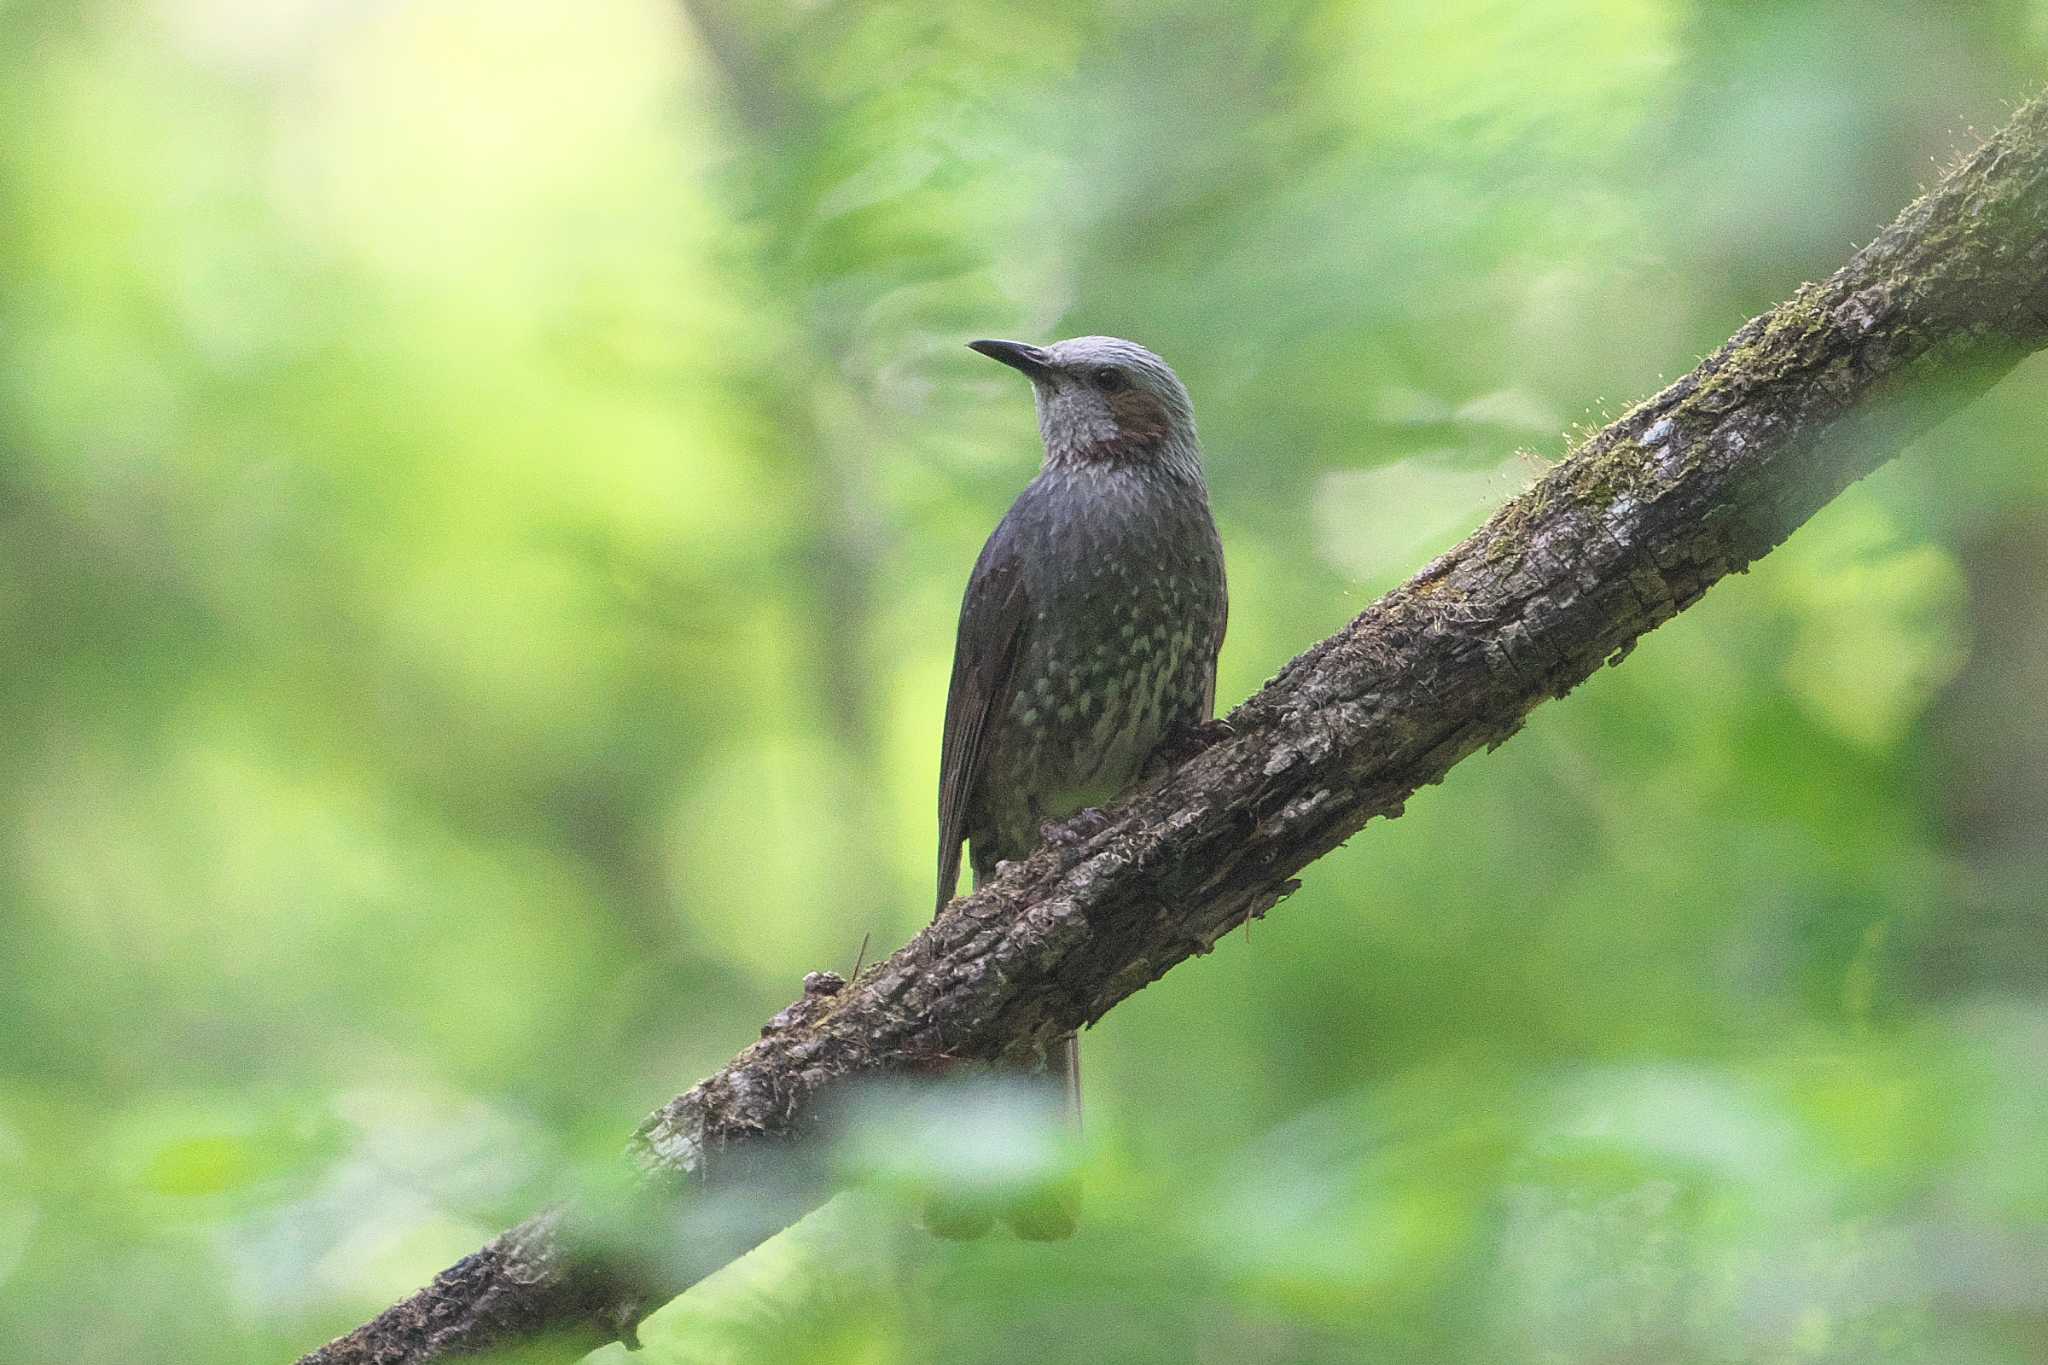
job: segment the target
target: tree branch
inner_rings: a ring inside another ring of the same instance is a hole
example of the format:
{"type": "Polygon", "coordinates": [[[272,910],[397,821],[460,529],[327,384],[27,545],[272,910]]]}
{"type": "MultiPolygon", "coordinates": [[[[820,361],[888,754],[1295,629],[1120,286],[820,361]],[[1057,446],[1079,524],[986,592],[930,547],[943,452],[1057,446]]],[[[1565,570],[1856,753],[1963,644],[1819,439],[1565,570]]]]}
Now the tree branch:
{"type": "Polygon", "coordinates": [[[1121,801],[1101,831],[1012,865],[851,986],[820,977],[744,1053],[643,1122],[629,1148],[633,1177],[614,1202],[643,1216],[628,1246],[597,1251],[565,1229],[589,1216],[589,1200],[520,1225],[364,1327],[304,1358],[308,1365],[412,1365],[562,1334],[565,1353],[624,1336],[642,1314],[826,1198],[830,1181],[802,1163],[832,1090],[843,1083],[960,1059],[1022,1058],[1108,1009],[1290,893],[1293,874],[1474,752],[1509,739],[1536,705],[1564,693],[1784,538],[1836,494],[2048,341],[2048,101],[2036,99],[1837,273],[1748,324],[1699,368],[1606,427],[1465,541],[1287,667],[1229,718],[1231,734],[1121,801]],[[747,1194],[710,1217],[677,1222],[680,1213],[736,1189],[747,1194]]]}

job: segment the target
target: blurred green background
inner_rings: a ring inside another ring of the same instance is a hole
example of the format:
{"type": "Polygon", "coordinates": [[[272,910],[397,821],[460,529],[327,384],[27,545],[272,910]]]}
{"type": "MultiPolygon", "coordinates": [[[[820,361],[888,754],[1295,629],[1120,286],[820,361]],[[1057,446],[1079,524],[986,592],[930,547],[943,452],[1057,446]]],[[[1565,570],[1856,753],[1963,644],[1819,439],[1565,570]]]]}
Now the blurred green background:
{"type": "MultiPolygon", "coordinates": [[[[1197,399],[1233,587],[1219,699],[1230,703],[1471,527],[1566,447],[1807,279],[1829,272],[2048,73],[2044,0],[1398,0],[988,5],[642,0],[7,0],[0,32],[0,1355],[11,1361],[277,1362],[355,1324],[615,1152],[640,1115],[735,1052],[811,971],[900,944],[928,914],[938,733],[959,592],[979,544],[1038,459],[1025,386],[961,347],[970,336],[1132,335],[1172,360],[1197,399]]],[[[887,1189],[853,1193],[649,1321],[647,1362],[2037,1361],[2048,1357],[2048,467],[2038,362],[1527,729],[1319,865],[1275,916],[1135,997],[1090,1034],[1085,1230],[1070,1246],[931,1243],[887,1189]]]]}

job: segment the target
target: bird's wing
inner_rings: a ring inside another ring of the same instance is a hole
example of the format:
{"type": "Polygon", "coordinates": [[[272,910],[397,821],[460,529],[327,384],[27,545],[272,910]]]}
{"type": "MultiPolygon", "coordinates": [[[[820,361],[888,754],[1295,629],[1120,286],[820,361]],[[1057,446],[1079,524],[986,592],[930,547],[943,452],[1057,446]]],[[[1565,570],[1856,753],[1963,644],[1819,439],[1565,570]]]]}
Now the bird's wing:
{"type": "Polygon", "coordinates": [[[943,910],[955,892],[972,794],[983,779],[987,742],[996,720],[1008,706],[1014,685],[1014,674],[1033,615],[1017,560],[996,537],[991,540],[971,576],[963,602],[943,732],[939,792],[939,852],[937,910],[943,910]]]}
{"type": "Polygon", "coordinates": [[[1217,610],[1214,630],[1207,651],[1207,677],[1204,692],[1204,700],[1200,720],[1205,722],[1214,719],[1217,664],[1221,646],[1226,635],[1229,610],[1228,588],[1219,543],[1217,557],[1217,610]]]}

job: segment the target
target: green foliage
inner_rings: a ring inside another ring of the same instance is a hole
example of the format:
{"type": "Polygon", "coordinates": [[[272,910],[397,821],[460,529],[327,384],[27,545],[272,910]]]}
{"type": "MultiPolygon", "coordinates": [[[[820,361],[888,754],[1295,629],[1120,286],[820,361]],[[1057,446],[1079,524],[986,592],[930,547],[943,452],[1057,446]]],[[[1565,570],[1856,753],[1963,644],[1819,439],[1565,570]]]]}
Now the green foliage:
{"type": "MultiPolygon", "coordinates": [[[[959,591],[976,549],[1037,455],[1022,386],[960,347],[971,336],[1133,335],[1173,360],[1197,399],[1233,584],[1220,696],[1231,702],[1480,520],[1567,445],[1870,237],[1949,153],[2039,80],[2048,9],[2033,3],[1387,0],[1022,6],[421,0],[405,5],[14,2],[0,11],[0,850],[0,1355],[23,1360],[277,1361],[368,1315],[615,1153],[638,1116],[740,1048],[814,968],[845,969],[914,933],[930,900],[937,737],[959,591]]],[[[2039,913],[2048,804],[2048,499],[2038,363],[1562,704],[1318,866],[1275,916],[1137,996],[1085,1039],[1092,1108],[1079,1150],[981,1109],[864,1135],[841,1154],[859,1188],[648,1322],[649,1361],[2033,1361],[2048,1353],[2048,936],[2039,913]],[[1071,1245],[935,1244],[908,1225],[926,1183],[1005,1167],[1078,1162],[1087,1214],[1071,1245]]]]}

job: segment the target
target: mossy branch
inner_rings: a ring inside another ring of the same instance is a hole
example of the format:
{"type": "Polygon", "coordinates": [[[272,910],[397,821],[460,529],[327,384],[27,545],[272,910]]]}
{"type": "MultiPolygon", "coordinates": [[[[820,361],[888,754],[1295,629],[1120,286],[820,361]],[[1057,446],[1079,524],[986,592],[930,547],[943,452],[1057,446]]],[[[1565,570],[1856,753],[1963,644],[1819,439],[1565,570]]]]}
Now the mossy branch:
{"type": "Polygon", "coordinates": [[[645,1311],[790,1222],[829,1193],[829,1180],[804,1164],[831,1090],[852,1080],[927,1069],[942,1059],[1022,1058],[1081,1026],[1287,895],[1301,869],[1473,753],[1512,737],[1534,706],[1563,693],[1782,540],[1837,493],[2048,341],[2048,104],[2036,99],[1835,274],[1747,325],[1697,369],[1602,430],[1473,535],[1291,664],[1229,718],[1229,734],[1117,804],[1107,826],[1016,863],[850,986],[820,978],[742,1054],[645,1121],[630,1143],[630,1177],[606,1207],[644,1215],[631,1246],[597,1254],[566,1232],[573,1215],[558,1210],[512,1230],[362,1328],[305,1357],[306,1365],[409,1365],[549,1339],[564,1356],[624,1335],[645,1311]],[[733,1189],[748,1195],[717,1218],[679,1225],[678,1212],[733,1189]]]}

